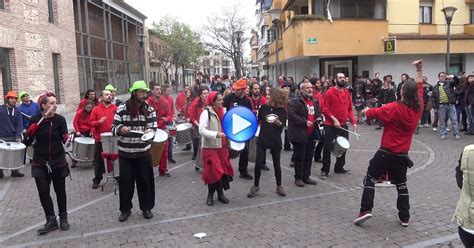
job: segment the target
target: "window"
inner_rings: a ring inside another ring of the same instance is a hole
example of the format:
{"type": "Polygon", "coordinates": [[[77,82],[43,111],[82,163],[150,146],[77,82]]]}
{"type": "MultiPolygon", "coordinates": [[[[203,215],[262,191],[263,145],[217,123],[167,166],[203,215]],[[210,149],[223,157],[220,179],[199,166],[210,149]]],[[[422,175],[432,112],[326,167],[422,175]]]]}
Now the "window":
{"type": "MultiPolygon", "coordinates": [[[[329,9],[330,13],[333,18],[339,18],[362,19],[379,19],[383,20],[386,19],[386,10],[387,0],[332,0],[329,9]]],[[[321,10],[318,11],[320,14],[321,10]]]]}
{"type": "Polygon", "coordinates": [[[53,63],[53,71],[54,87],[57,100],[57,103],[61,103],[60,88],[60,74],[59,70],[60,66],[60,55],[58,54],[54,54],[52,55],[53,63]]]}
{"type": "Polygon", "coordinates": [[[470,24],[474,24],[474,5],[471,5],[470,12],[470,24]]]}
{"type": "Polygon", "coordinates": [[[301,6],[300,13],[302,15],[308,15],[309,14],[308,9],[309,11],[308,6],[303,6],[302,8],[301,6]]]}
{"type": "Polygon", "coordinates": [[[50,23],[54,23],[54,13],[53,0],[48,0],[48,19],[50,23]]]}
{"type": "Polygon", "coordinates": [[[3,88],[3,90],[4,94],[13,88],[12,85],[11,78],[9,54],[9,50],[4,48],[0,48],[0,78],[3,88]]]}
{"type": "Polygon", "coordinates": [[[4,9],[5,7],[5,0],[0,0],[0,9],[4,9]]]}
{"type": "Polygon", "coordinates": [[[420,2],[419,11],[419,23],[422,24],[431,24],[432,22],[432,3],[430,2],[420,2]]]}
{"type": "Polygon", "coordinates": [[[324,16],[325,14],[325,4],[324,0],[312,0],[312,2],[313,12],[312,10],[313,15],[320,16],[324,16]]]}

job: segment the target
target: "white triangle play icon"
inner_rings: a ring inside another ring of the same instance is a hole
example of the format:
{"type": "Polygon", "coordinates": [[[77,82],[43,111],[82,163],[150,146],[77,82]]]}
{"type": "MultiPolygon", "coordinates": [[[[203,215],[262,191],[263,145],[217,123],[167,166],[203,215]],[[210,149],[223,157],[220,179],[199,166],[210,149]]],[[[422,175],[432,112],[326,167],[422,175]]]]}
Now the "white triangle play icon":
{"type": "Polygon", "coordinates": [[[232,114],[232,134],[235,135],[238,133],[251,126],[251,122],[250,122],[236,114],[232,114]]]}

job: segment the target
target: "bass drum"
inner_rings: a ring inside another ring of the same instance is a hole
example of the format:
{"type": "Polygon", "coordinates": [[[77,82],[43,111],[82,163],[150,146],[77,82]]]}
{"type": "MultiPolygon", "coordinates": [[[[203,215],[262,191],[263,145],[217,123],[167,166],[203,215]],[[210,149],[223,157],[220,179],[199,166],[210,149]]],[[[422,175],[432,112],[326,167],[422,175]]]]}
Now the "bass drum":
{"type": "Polygon", "coordinates": [[[157,129],[152,143],[151,144],[151,155],[154,168],[155,167],[159,166],[162,154],[165,147],[165,145],[168,139],[168,134],[164,131],[160,129],[157,129]]]}

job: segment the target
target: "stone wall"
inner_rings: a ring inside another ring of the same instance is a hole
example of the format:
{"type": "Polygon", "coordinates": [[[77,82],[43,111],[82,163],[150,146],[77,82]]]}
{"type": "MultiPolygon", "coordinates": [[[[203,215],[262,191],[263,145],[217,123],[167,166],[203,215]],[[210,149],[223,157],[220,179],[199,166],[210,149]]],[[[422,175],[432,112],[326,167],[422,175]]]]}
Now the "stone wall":
{"type": "MultiPolygon", "coordinates": [[[[18,91],[24,90],[30,93],[34,100],[45,90],[54,91],[53,60],[53,53],[59,54],[59,77],[60,99],[61,103],[60,110],[65,111],[75,109],[80,99],[76,49],[75,30],[74,23],[73,2],[68,0],[53,0],[54,23],[50,23],[48,19],[48,0],[11,0],[7,2],[5,10],[0,11],[0,48],[8,48],[10,52],[10,64],[13,89],[18,91]]],[[[3,101],[4,92],[1,92],[0,100],[3,101]]]]}

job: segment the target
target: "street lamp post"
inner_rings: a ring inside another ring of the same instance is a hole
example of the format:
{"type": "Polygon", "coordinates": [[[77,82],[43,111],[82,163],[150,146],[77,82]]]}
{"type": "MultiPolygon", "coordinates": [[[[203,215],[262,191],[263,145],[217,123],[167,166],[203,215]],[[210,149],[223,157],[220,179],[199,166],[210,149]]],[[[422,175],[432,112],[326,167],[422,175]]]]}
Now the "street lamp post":
{"type": "Polygon", "coordinates": [[[237,60],[236,58],[237,64],[237,78],[240,78],[242,74],[241,73],[242,69],[241,58],[241,44],[243,33],[244,32],[240,30],[233,32],[233,35],[237,43],[237,60]]]}
{"type": "Polygon", "coordinates": [[[457,9],[457,8],[449,6],[450,7],[446,7],[441,10],[444,13],[447,25],[447,49],[445,66],[446,68],[446,72],[447,74],[450,66],[450,42],[451,36],[450,27],[453,17],[454,14],[457,9]]]}
{"type": "Polygon", "coordinates": [[[276,18],[272,20],[274,33],[275,41],[275,50],[276,60],[275,79],[275,83],[280,74],[279,71],[280,68],[279,63],[279,51],[278,46],[279,34],[280,20],[276,18]]]}
{"type": "Polygon", "coordinates": [[[144,40],[146,36],[143,34],[139,34],[139,45],[140,49],[139,53],[140,67],[140,78],[141,80],[145,80],[144,75],[144,68],[145,64],[144,57],[144,50],[143,46],[144,44],[144,40]]]}

